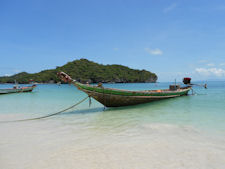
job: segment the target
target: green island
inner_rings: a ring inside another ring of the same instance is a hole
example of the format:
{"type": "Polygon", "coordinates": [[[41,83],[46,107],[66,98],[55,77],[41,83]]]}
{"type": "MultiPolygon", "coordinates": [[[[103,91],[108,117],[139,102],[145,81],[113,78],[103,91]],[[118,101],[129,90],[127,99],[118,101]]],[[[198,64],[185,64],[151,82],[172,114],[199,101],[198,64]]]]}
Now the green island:
{"type": "Polygon", "coordinates": [[[54,69],[44,70],[38,73],[31,73],[23,72],[10,76],[6,76],[0,77],[0,83],[14,83],[16,79],[17,83],[25,84],[30,83],[31,79],[35,82],[40,83],[56,83],[61,81],[57,76],[57,72],[63,71],[68,74],[74,79],[80,82],[85,83],[96,83],[100,82],[105,83],[145,83],[149,82],[154,83],[157,81],[157,74],[144,70],[132,69],[128,67],[120,65],[107,65],[99,64],[89,60],[85,59],[79,59],[81,60],[76,60],[59,67],[57,67],[54,69]]]}

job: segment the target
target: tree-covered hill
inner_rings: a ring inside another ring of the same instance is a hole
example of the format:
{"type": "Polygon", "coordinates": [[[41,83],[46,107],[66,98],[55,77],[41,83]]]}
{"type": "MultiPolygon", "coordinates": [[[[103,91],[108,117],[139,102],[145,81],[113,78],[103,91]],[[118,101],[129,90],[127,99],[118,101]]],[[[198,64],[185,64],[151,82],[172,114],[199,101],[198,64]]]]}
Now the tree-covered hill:
{"type": "Polygon", "coordinates": [[[45,70],[38,73],[34,73],[30,74],[30,73],[23,72],[10,76],[0,77],[0,83],[14,83],[15,79],[19,83],[29,83],[32,78],[35,82],[42,83],[55,83],[60,81],[56,74],[60,71],[63,71],[69,75],[73,78],[81,82],[98,83],[98,82],[109,83],[124,83],[147,82],[157,82],[157,75],[145,70],[141,70],[131,69],[125,66],[119,65],[104,65],[93,62],[86,59],[81,59],[79,60],[75,60],[55,69],[45,70]]]}

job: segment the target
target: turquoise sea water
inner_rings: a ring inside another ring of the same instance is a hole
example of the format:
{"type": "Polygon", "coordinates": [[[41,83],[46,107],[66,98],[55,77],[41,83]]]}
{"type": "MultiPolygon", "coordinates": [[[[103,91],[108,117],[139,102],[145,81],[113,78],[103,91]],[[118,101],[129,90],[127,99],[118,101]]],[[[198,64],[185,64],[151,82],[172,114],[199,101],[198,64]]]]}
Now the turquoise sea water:
{"type": "MultiPolygon", "coordinates": [[[[198,87],[194,87],[194,91],[198,94],[159,101],[133,106],[117,108],[108,108],[104,109],[102,105],[93,99],[90,108],[87,100],[73,109],[56,116],[44,119],[23,122],[11,123],[0,123],[0,168],[12,169],[49,168],[59,169],[74,168],[84,169],[89,168],[95,169],[108,168],[116,169],[121,168],[127,169],[132,168],[140,169],[149,168],[205,168],[223,168],[225,163],[225,81],[218,82],[208,82],[208,89],[198,87]]],[[[0,121],[22,119],[38,117],[64,109],[74,104],[83,99],[87,95],[70,85],[40,84],[32,93],[21,93],[4,95],[0,95],[0,121]]],[[[136,84],[103,84],[106,87],[135,90],[157,89],[168,88],[170,83],[138,83],[136,84]]],[[[12,87],[10,85],[0,85],[0,88],[12,87]]]]}
{"type": "MultiPolygon", "coordinates": [[[[129,121],[130,117],[138,123],[146,123],[153,122],[190,125],[211,130],[221,131],[225,132],[225,81],[220,82],[208,82],[208,90],[200,87],[194,87],[194,91],[198,94],[160,101],[134,106],[118,108],[108,108],[104,110],[104,106],[92,99],[91,107],[89,107],[88,100],[74,109],[64,113],[60,116],[54,118],[76,118],[76,116],[82,116],[82,114],[88,115],[93,116],[103,116],[107,120],[110,116],[129,121]]],[[[5,116],[9,115],[16,114],[18,119],[22,118],[35,117],[41,116],[50,113],[66,108],[72,105],[85,97],[87,95],[70,85],[62,85],[60,86],[52,84],[48,84],[46,85],[40,85],[31,93],[24,93],[4,95],[0,95],[0,108],[1,106],[0,114],[5,116]]],[[[158,83],[154,84],[148,83],[137,83],[133,84],[106,84],[103,86],[107,87],[125,89],[134,90],[157,89],[167,88],[170,83],[158,83]]],[[[11,87],[9,85],[0,85],[1,88],[11,87]]],[[[14,120],[10,118],[9,120],[14,120]]]]}

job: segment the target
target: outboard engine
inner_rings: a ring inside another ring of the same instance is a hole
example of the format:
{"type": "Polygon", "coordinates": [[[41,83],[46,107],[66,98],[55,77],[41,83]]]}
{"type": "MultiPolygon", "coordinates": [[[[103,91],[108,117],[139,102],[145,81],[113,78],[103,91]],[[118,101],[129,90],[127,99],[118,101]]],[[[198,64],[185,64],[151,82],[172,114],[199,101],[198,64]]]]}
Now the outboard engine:
{"type": "Polygon", "coordinates": [[[184,79],[183,77],[183,82],[186,86],[187,85],[195,86],[193,85],[197,86],[201,86],[205,88],[206,90],[207,88],[207,84],[201,85],[203,84],[195,84],[191,83],[191,78],[187,77],[186,77],[184,79]]]}
{"type": "Polygon", "coordinates": [[[183,83],[187,85],[190,85],[191,83],[191,78],[187,77],[183,78],[183,83]]]}

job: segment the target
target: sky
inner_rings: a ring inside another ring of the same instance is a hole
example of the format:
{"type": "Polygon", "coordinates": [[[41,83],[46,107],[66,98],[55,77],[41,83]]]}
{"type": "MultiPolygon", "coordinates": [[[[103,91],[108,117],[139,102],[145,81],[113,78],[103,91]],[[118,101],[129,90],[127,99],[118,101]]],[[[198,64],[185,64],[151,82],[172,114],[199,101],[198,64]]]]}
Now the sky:
{"type": "Polygon", "coordinates": [[[10,75],[24,71],[31,73],[38,72],[45,69],[52,69],[57,66],[61,66],[76,59],[85,58],[98,63],[105,64],[121,64],[136,69],[144,69],[158,74],[158,81],[181,81],[183,77],[191,77],[195,80],[225,80],[225,0],[219,0],[208,1],[204,0],[0,0],[0,76],[5,76],[10,75]]]}

